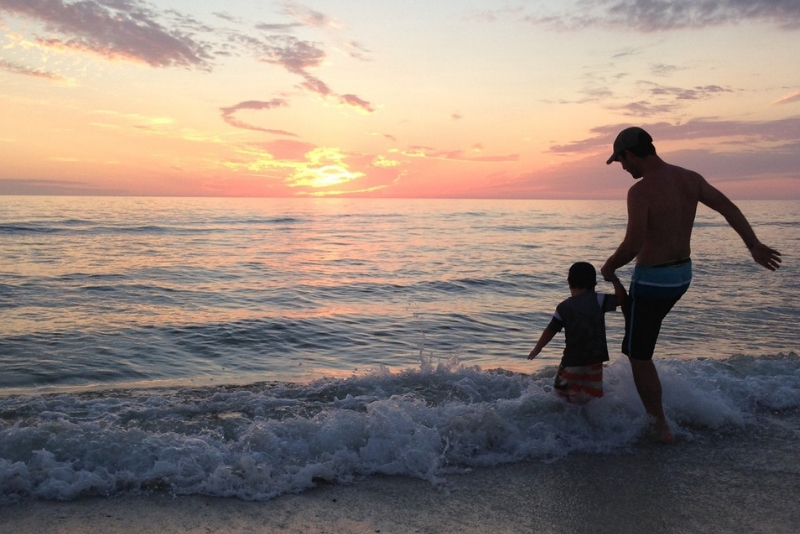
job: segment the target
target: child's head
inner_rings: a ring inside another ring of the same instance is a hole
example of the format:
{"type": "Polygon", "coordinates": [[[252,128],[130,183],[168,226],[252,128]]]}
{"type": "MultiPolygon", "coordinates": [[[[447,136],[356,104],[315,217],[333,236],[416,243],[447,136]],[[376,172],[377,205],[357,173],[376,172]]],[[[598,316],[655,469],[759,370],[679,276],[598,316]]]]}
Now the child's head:
{"type": "Polygon", "coordinates": [[[568,277],[569,288],[593,290],[596,285],[596,271],[592,264],[585,262],[577,262],[570,267],[568,277]]]}

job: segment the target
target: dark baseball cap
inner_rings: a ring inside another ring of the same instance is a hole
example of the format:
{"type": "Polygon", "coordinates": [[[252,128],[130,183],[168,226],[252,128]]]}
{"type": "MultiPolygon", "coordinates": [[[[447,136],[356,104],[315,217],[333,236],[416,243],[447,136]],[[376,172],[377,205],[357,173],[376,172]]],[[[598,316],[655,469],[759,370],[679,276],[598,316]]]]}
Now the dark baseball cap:
{"type": "Polygon", "coordinates": [[[622,152],[637,146],[652,143],[653,139],[645,130],[639,127],[629,127],[620,132],[614,142],[613,147],[613,153],[607,161],[607,164],[617,161],[622,152]]]}

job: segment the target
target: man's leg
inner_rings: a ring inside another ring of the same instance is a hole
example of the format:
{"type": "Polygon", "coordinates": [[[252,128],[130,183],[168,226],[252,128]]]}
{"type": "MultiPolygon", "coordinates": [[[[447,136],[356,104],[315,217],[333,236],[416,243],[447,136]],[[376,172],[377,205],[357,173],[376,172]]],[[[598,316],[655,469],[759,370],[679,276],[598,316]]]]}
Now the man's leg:
{"type": "Polygon", "coordinates": [[[662,401],[662,390],[660,380],[654,364],[652,360],[638,360],[629,358],[637,391],[648,414],[655,419],[654,429],[658,440],[665,443],[671,442],[674,438],[670,430],[663,410],[662,401]]]}

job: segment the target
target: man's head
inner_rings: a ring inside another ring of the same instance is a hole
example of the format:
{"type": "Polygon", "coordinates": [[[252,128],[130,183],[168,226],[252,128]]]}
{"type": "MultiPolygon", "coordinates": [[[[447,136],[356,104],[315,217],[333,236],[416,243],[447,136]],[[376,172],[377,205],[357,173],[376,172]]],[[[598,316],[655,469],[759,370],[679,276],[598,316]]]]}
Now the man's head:
{"type": "Polygon", "coordinates": [[[655,155],[656,153],[652,138],[646,131],[639,127],[629,127],[620,132],[614,142],[613,147],[613,153],[607,161],[607,165],[616,161],[620,161],[626,151],[630,152],[639,157],[645,157],[649,155],[655,155]]]}
{"type": "Polygon", "coordinates": [[[592,264],[585,262],[577,262],[570,267],[568,275],[568,283],[571,289],[583,289],[592,290],[596,285],[596,271],[592,264]]]}

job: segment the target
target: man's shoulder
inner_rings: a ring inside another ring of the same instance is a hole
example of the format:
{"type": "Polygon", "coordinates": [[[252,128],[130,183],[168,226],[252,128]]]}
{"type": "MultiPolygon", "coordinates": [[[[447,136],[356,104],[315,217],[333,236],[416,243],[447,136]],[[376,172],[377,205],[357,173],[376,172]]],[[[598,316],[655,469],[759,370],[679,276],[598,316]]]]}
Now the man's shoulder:
{"type": "Polygon", "coordinates": [[[665,189],[670,189],[676,185],[690,187],[699,185],[705,180],[700,174],[695,171],[675,165],[665,163],[656,171],[644,176],[643,179],[632,185],[628,194],[634,198],[660,196],[665,189]]]}
{"type": "Polygon", "coordinates": [[[702,177],[699,173],[693,170],[671,164],[666,164],[666,171],[668,175],[676,178],[691,179],[697,179],[702,177]]]}

